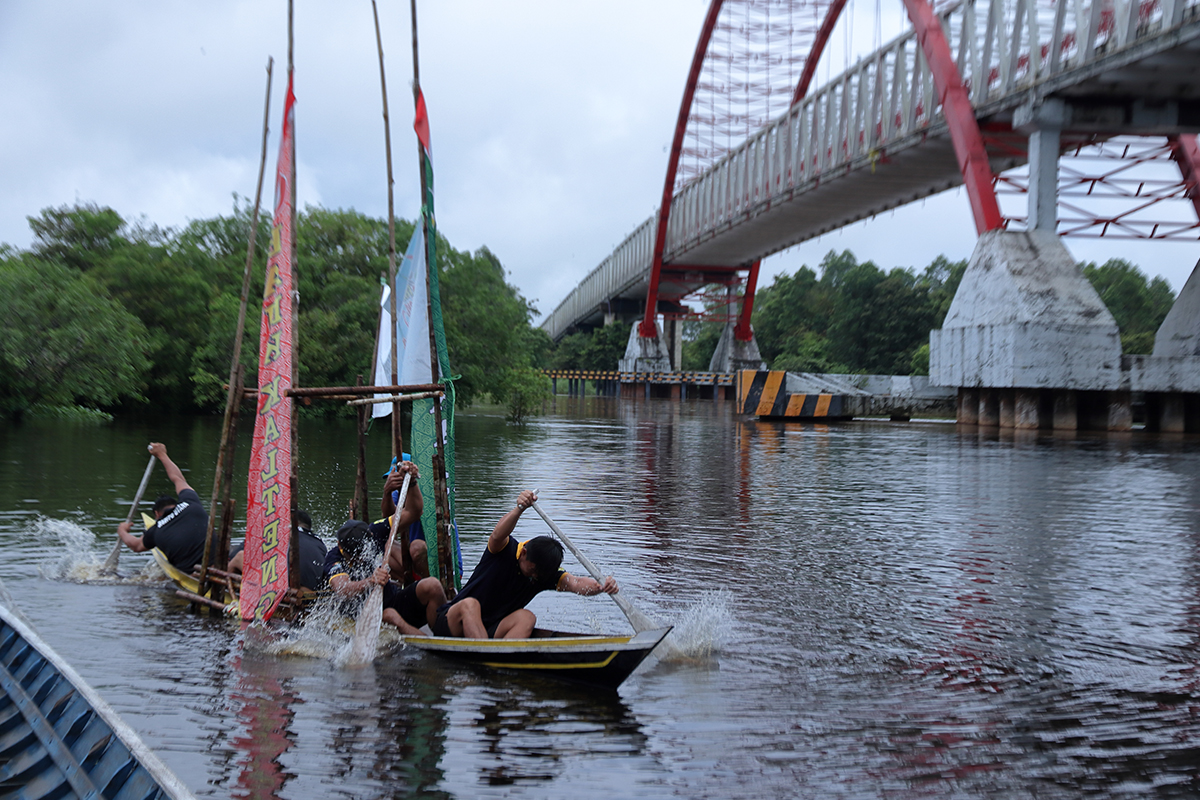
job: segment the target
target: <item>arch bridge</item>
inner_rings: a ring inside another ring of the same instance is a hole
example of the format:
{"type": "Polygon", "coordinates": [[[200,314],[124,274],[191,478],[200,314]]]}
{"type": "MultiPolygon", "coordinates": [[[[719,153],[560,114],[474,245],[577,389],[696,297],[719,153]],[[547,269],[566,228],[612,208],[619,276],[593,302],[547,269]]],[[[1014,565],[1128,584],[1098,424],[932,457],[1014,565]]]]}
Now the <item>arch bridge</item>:
{"type": "Polygon", "coordinates": [[[1200,129],[1200,0],[961,0],[931,5],[925,0],[904,0],[896,37],[878,44],[843,70],[817,86],[818,65],[835,61],[835,29],[846,16],[846,0],[712,0],[702,25],[681,103],[658,212],[631,232],[550,314],[542,325],[554,338],[621,317],[638,319],[622,369],[678,367],[678,319],[704,317],[727,322],[711,370],[726,371],[759,362],[750,322],[760,259],[824,233],[956,186],[965,185],[977,234],[1014,233],[1197,239],[1199,151],[1193,134],[1200,129]],[[1021,194],[1027,205],[1012,212],[997,196],[1021,194]],[[688,303],[700,295],[703,312],[688,303]],[[668,344],[656,323],[661,314],[668,344]]]}

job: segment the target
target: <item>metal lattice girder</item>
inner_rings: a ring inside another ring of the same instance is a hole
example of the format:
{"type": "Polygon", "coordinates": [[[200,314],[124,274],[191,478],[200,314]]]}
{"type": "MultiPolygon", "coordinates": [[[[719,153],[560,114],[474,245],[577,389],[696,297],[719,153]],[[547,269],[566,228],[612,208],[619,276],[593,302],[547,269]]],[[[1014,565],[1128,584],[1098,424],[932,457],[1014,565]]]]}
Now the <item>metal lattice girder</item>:
{"type": "MultiPolygon", "coordinates": [[[[1122,136],[1069,147],[1059,160],[1057,233],[1064,236],[1091,238],[1156,239],[1200,239],[1200,223],[1196,211],[1197,184],[1195,175],[1181,169],[1180,150],[1190,142],[1194,148],[1194,137],[1142,137],[1122,136]]],[[[1002,174],[997,181],[997,193],[1001,196],[1024,198],[1028,190],[1029,177],[1026,168],[1002,174]]],[[[1025,214],[1015,211],[1005,217],[1008,230],[1025,230],[1027,220],[1025,214]]]]}

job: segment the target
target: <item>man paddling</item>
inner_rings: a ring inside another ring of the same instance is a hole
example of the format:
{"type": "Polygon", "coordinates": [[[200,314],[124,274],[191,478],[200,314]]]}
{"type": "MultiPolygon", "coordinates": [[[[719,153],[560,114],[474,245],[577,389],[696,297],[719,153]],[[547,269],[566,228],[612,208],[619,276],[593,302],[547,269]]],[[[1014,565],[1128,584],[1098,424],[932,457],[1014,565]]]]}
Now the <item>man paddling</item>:
{"type": "Polygon", "coordinates": [[[589,577],[574,576],[561,569],[563,547],[551,536],[541,536],[519,543],[510,536],[522,513],[536,501],[536,493],[527,490],[520,493],[514,508],[499,520],[488,541],[487,548],[467,583],[454,599],[440,608],[431,629],[435,635],[482,639],[489,638],[523,639],[532,636],[537,617],[525,607],[539,592],[553,589],[591,597],[600,593],[616,594],[619,586],[610,575],[603,584],[589,577]]]}
{"type": "Polygon", "coordinates": [[[355,616],[373,585],[383,586],[383,622],[394,626],[407,635],[421,635],[420,626],[433,623],[438,609],[445,601],[445,592],[436,578],[427,578],[404,587],[391,580],[389,566],[374,566],[380,562],[379,549],[367,524],[356,519],[345,523],[337,533],[338,544],[328,551],[324,573],[329,587],[343,602],[343,613],[355,616]]]}
{"type": "Polygon", "coordinates": [[[132,551],[140,553],[156,547],[164,553],[172,565],[188,574],[203,561],[205,536],[208,524],[208,515],[198,495],[187,482],[180,469],[169,457],[163,443],[150,443],[150,453],[159,459],[178,496],[160,495],[154,502],[153,511],[156,521],[140,538],[130,534],[131,522],[122,522],[118,527],[118,536],[132,551]]]}

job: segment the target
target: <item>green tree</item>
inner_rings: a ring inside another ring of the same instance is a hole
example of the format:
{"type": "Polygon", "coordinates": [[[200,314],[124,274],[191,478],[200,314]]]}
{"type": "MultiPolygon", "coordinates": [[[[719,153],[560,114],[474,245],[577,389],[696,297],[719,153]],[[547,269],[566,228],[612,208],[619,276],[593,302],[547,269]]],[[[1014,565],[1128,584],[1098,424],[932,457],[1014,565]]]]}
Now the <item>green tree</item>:
{"type": "Polygon", "coordinates": [[[548,360],[553,369],[562,369],[612,371],[618,368],[620,359],[624,357],[633,323],[629,322],[614,321],[613,323],[586,331],[577,331],[562,338],[548,360]]]}
{"type": "Polygon", "coordinates": [[[1165,280],[1159,276],[1151,280],[1136,266],[1122,259],[1111,259],[1099,267],[1093,262],[1081,265],[1083,272],[1113,315],[1120,331],[1123,352],[1133,354],[1148,354],[1152,352],[1155,334],[1174,302],[1174,294],[1165,280]]]}
{"type": "Polygon", "coordinates": [[[682,369],[688,371],[707,371],[725,325],[719,322],[689,320],[683,324],[682,369]]]}
{"type": "Polygon", "coordinates": [[[0,416],[19,418],[34,405],[99,407],[112,405],[121,399],[138,399],[149,364],[146,357],[147,333],[140,321],[113,300],[97,280],[68,266],[31,257],[16,257],[0,262],[0,416]]]}
{"type": "Polygon", "coordinates": [[[123,233],[127,225],[120,215],[111,208],[90,204],[43,209],[39,216],[27,218],[34,235],[32,253],[48,261],[59,262],[76,269],[87,270],[103,262],[126,243],[123,233]]]}
{"type": "Polygon", "coordinates": [[[455,250],[443,239],[439,239],[439,259],[442,307],[451,368],[463,376],[457,384],[458,395],[466,405],[484,394],[498,399],[506,394],[504,368],[532,366],[533,355],[528,349],[532,339],[527,332],[536,311],[506,279],[506,271],[498,258],[484,246],[473,254],[455,250]]]}
{"type": "Polygon", "coordinates": [[[493,395],[495,400],[506,406],[508,410],[507,419],[514,424],[523,424],[529,416],[539,412],[543,403],[550,395],[550,381],[539,369],[529,366],[516,366],[505,369],[501,380],[493,395]]]}

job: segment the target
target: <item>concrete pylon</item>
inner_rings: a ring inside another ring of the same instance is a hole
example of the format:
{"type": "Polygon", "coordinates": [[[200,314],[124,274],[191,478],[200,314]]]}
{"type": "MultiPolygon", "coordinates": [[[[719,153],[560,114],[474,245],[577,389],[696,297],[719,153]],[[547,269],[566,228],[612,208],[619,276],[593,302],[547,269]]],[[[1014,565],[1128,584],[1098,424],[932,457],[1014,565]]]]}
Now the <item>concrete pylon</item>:
{"type": "Polygon", "coordinates": [[[1200,356],[1200,276],[1200,262],[1198,262],[1156,334],[1153,356],[1200,356]]]}
{"type": "Polygon", "coordinates": [[[619,359],[619,370],[623,372],[671,372],[671,362],[669,353],[664,342],[661,330],[656,322],[656,336],[652,338],[641,337],[638,333],[639,325],[635,323],[631,328],[624,359],[619,359]]]}
{"type": "Polygon", "coordinates": [[[751,327],[751,339],[747,341],[738,340],[735,334],[736,321],[728,321],[710,360],[708,371],[716,373],[730,373],[742,370],[764,370],[768,367],[762,358],[751,327]]]}
{"type": "Polygon", "coordinates": [[[1048,231],[1013,232],[991,231],[981,234],[941,330],[931,331],[930,375],[933,385],[956,387],[1103,390],[1119,385],[1121,365],[1121,345],[1115,320],[1056,234],[1048,231]]]}

